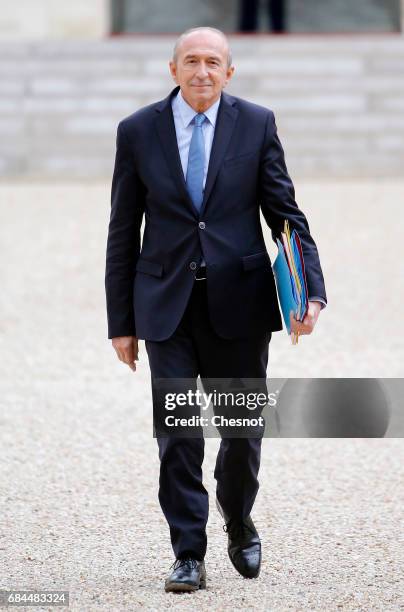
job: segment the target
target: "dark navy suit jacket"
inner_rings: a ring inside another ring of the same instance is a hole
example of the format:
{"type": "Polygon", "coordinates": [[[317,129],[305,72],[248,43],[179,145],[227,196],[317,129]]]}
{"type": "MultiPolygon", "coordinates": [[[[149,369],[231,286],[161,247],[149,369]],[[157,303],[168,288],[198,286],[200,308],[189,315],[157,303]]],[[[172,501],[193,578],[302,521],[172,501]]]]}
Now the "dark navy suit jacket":
{"type": "Polygon", "coordinates": [[[288,174],[272,111],[239,98],[222,93],[215,130],[201,211],[196,210],[188,194],[179,156],[171,104],[172,96],[179,92],[177,87],[166,99],[143,108],[119,123],[117,134],[117,146],[111,198],[111,213],[107,245],[105,277],[109,338],[132,335],[142,339],[160,341],[170,337],[180,322],[194,285],[195,266],[204,257],[207,267],[207,291],[211,323],[217,334],[224,338],[245,338],[255,334],[283,329],[270,259],[265,246],[259,213],[260,208],[275,240],[281,234],[285,218],[300,235],[305,261],[309,295],[327,298],[317,249],[304,214],[296,204],[293,184],[288,174]],[[142,219],[146,222],[141,240],[142,219]]]}

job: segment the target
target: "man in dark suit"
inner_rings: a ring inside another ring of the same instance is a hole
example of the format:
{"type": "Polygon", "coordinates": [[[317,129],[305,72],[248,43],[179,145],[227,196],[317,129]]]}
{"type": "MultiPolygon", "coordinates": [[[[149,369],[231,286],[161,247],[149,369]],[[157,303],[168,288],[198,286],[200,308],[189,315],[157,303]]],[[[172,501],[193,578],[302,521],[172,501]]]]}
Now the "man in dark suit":
{"type": "MultiPolygon", "coordinates": [[[[223,33],[210,27],[187,30],[177,41],[169,70],[178,86],[165,99],[141,109],[119,123],[106,261],[106,287],[109,336],[120,360],[136,371],[139,338],[145,340],[151,371],[154,407],[160,402],[153,384],[156,379],[222,379],[236,377],[265,380],[271,332],[283,329],[270,259],[266,250],[259,214],[260,208],[274,239],[282,232],[285,218],[299,232],[305,259],[309,296],[309,311],[303,323],[293,321],[293,330],[302,334],[310,334],[327,299],[316,245],[311,237],[307,220],[295,202],[293,185],[287,171],[272,111],[222,92],[234,73],[228,42],[223,33]],[[143,242],[139,233],[145,216],[143,242]]],[[[208,495],[202,483],[203,437],[157,436],[160,461],[159,501],[170,528],[171,540],[176,559],[165,585],[167,591],[195,590],[206,585],[205,565],[208,495]]],[[[261,543],[250,514],[258,489],[261,437],[257,437],[222,438],[215,469],[217,505],[226,523],[229,556],[235,568],[245,577],[258,577],[261,560],[261,543]]]]}

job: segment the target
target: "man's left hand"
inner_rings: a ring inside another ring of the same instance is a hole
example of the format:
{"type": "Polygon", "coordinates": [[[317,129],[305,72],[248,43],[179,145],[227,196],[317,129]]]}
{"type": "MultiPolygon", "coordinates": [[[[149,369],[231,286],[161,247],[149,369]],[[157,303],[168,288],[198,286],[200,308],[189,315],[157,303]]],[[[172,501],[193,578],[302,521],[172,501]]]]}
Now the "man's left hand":
{"type": "Polygon", "coordinates": [[[320,313],[321,309],[321,303],[316,301],[309,301],[308,306],[308,310],[305,317],[303,321],[298,321],[294,318],[294,314],[291,310],[290,316],[291,332],[297,335],[306,335],[311,334],[314,328],[320,313]]]}

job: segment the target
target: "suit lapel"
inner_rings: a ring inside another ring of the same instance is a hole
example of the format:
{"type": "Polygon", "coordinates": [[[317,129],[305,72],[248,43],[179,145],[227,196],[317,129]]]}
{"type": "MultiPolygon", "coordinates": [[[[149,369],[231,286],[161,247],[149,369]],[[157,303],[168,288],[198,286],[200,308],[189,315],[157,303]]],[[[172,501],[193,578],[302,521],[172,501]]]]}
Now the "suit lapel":
{"type": "Polygon", "coordinates": [[[234,107],[235,99],[226,94],[222,93],[221,102],[218,111],[213,142],[210,157],[207,177],[204,191],[204,195],[200,213],[201,217],[204,212],[205,207],[210,195],[225,154],[232,136],[238,114],[238,110],[234,107]]]}
{"type": "Polygon", "coordinates": [[[158,113],[155,123],[158,135],[160,139],[169,169],[177,185],[180,194],[187,202],[196,216],[199,216],[199,212],[195,207],[189,194],[186,186],[179,153],[177,141],[174,121],[171,104],[172,97],[179,91],[179,86],[170,93],[170,94],[161,104],[157,109],[158,113]]]}

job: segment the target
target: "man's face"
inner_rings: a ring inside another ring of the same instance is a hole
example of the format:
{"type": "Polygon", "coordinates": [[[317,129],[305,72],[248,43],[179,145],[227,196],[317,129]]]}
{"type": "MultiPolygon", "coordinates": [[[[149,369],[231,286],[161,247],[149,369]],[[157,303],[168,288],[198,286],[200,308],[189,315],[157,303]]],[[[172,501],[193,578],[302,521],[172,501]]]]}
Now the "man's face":
{"type": "Polygon", "coordinates": [[[219,35],[213,32],[194,32],[185,37],[178,49],[176,62],[170,61],[170,71],[175,81],[180,87],[184,98],[193,109],[199,112],[203,112],[219,99],[222,90],[231,78],[235,67],[228,67],[228,48],[225,40],[219,35]]]}

